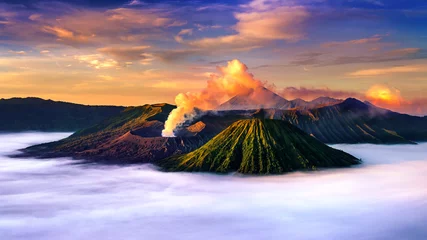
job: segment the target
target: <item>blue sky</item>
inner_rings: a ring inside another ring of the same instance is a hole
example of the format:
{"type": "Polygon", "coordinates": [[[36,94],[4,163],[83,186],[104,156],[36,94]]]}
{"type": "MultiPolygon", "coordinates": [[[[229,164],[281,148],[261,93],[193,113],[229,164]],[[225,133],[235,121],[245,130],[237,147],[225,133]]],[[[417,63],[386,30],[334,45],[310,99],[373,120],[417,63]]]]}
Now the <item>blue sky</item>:
{"type": "Polygon", "coordinates": [[[133,105],[156,102],[173,102],[176,94],[187,91],[196,91],[203,88],[211,73],[217,73],[217,65],[224,66],[228,60],[238,59],[246,65],[255,76],[288,98],[300,97],[310,100],[320,92],[343,98],[351,95],[363,98],[368,90],[376,85],[380,85],[399,97],[404,107],[416,112],[424,102],[423,96],[427,93],[427,2],[420,0],[401,1],[393,0],[260,0],[244,1],[240,0],[224,1],[84,1],[80,0],[52,1],[41,0],[31,1],[1,0],[0,6],[0,97],[33,96],[93,104],[116,104],[133,105]],[[285,89],[299,89],[291,94],[285,89]]]}

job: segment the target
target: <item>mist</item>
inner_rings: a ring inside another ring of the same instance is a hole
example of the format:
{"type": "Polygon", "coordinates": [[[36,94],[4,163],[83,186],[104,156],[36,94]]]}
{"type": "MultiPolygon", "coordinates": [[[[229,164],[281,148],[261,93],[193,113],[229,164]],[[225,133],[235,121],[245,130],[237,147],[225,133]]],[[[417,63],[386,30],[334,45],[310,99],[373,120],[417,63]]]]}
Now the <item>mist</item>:
{"type": "Polygon", "coordinates": [[[387,146],[383,145],[332,145],[363,159],[364,163],[354,168],[325,170],[314,172],[298,172],[280,176],[260,177],[246,177],[234,174],[224,175],[161,172],[151,165],[127,166],[111,166],[80,164],[74,159],[13,159],[6,156],[19,149],[34,144],[56,140],[67,136],[71,133],[20,133],[0,135],[0,239],[147,239],[357,239],[427,239],[425,224],[427,220],[427,144],[387,146]]]}

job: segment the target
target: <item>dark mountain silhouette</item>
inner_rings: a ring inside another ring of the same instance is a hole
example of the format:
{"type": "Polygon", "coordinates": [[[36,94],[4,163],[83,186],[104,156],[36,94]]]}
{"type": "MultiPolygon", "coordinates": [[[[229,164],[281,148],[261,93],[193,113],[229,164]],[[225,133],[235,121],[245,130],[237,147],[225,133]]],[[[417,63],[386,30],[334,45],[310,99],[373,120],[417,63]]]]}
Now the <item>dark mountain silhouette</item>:
{"type": "Polygon", "coordinates": [[[160,160],[157,164],[167,171],[195,171],[224,173],[237,171],[246,174],[279,174],[296,170],[305,169],[313,170],[322,167],[345,167],[360,163],[358,159],[344,152],[331,148],[305,133],[296,127],[284,121],[279,120],[261,119],[240,120],[234,123],[201,147],[190,153],[160,160]]]}
{"type": "Polygon", "coordinates": [[[108,118],[118,114],[124,109],[124,107],[108,106],[89,106],[49,100],[45,100],[38,98],[13,98],[9,99],[0,99],[0,131],[74,131],[88,127],[108,118]]]}

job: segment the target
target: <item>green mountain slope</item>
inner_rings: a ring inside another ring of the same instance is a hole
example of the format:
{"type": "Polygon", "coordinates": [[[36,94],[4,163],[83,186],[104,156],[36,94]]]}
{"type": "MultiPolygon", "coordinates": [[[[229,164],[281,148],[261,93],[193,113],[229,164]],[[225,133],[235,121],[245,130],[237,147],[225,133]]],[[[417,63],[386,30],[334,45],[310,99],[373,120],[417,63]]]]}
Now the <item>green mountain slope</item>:
{"type": "Polygon", "coordinates": [[[10,99],[0,99],[0,131],[14,132],[15,131],[74,131],[89,127],[95,124],[120,113],[125,107],[107,106],[89,106],[49,100],[45,100],[38,98],[14,98],[10,99]]]}
{"type": "Polygon", "coordinates": [[[315,169],[321,167],[344,167],[360,163],[356,158],[344,152],[332,148],[324,144],[295,127],[290,124],[280,120],[269,120],[251,119],[249,120],[241,120],[234,123],[200,148],[190,153],[161,160],[158,164],[163,168],[170,171],[198,171],[223,173],[235,171],[246,174],[277,174],[302,169],[315,169]]]}

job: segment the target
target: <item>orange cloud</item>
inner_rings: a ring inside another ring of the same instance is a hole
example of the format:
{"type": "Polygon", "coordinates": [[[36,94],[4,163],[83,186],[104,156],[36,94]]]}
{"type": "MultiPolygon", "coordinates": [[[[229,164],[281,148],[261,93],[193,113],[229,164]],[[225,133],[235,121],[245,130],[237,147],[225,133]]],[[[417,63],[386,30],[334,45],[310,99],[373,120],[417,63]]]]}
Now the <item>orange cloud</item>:
{"type": "Polygon", "coordinates": [[[371,87],[365,94],[366,99],[375,105],[384,108],[399,112],[416,115],[423,115],[427,114],[427,98],[420,98],[411,100],[407,100],[402,97],[399,90],[389,86],[380,84],[376,84],[371,87]]]}
{"type": "Polygon", "coordinates": [[[378,85],[373,85],[366,93],[366,98],[374,104],[377,105],[384,107],[398,107],[402,105],[405,102],[401,95],[400,91],[398,89],[387,87],[389,86],[384,85],[376,84],[378,85]]]}
{"type": "Polygon", "coordinates": [[[69,41],[81,43],[84,43],[89,41],[90,37],[94,37],[96,35],[92,34],[91,36],[86,36],[82,34],[78,34],[66,29],[59,27],[44,26],[42,29],[44,32],[49,33],[57,37],[59,41],[69,41]]]}

